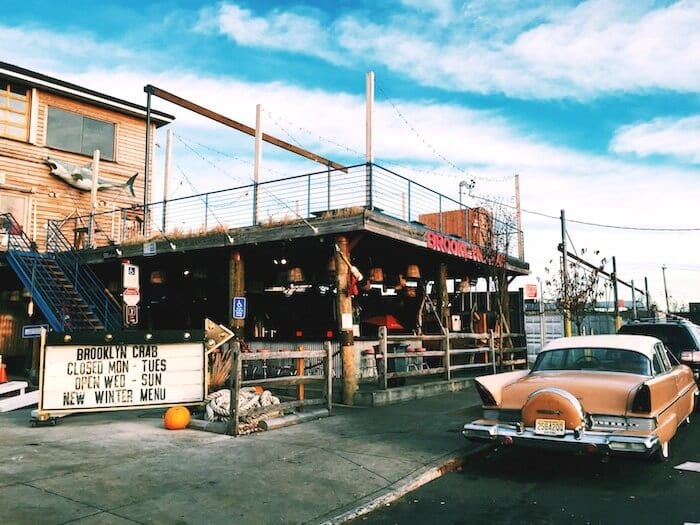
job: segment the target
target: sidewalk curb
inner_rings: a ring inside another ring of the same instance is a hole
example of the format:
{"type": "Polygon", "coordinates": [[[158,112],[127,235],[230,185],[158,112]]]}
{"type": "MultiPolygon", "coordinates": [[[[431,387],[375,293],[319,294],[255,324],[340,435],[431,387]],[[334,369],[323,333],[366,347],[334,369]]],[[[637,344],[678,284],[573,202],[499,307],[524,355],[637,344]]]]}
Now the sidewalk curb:
{"type": "Polygon", "coordinates": [[[458,453],[452,453],[442,457],[431,466],[424,467],[384,488],[378,496],[371,497],[351,509],[320,522],[320,525],[339,525],[373,511],[380,507],[388,504],[447,473],[451,472],[461,467],[467,458],[490,448],[491,444],[483,444],[458,453]]]}

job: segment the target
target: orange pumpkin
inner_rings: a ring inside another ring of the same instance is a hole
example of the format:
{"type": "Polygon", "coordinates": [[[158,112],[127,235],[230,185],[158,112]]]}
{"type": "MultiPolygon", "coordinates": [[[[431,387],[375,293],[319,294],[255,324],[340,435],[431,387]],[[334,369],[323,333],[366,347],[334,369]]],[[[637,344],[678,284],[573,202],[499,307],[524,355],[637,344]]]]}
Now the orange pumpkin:
{"type": "Polygon", "coordinates": [[[183,406],[173,406],[167,410],[164,416],[164,425],[167,430],[177,430],[186,428],[190,422],[191,417],[188,409],[183,406]]]}

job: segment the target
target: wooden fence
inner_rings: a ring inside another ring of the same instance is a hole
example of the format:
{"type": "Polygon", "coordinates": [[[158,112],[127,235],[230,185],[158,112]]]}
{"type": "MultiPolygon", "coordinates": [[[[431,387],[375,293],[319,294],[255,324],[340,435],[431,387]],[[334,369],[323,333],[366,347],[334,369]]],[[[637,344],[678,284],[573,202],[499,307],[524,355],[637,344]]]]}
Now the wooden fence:
{"type": "Polygon", "coordinates": [[[235,436],[239,435],[239,425],[242,418],[261,416],[279,412],[284,413],[300,411],[305,407],[325,405],[329,416],[332,412],[332,347],[330,342],[325,342],[322,350],[305,350],[300,345],[296,350],[261,353],[249,353],[241,351],[240,343],[236,342],[233,346],[232,356],[231,387],[231,408],[236,407],[235,416],[230,419],[229,433],[235,436]],[[284,400],[279,404],[262,407],[256,407],[245,410],[239,410],[237,405],[241,388],[248,386],[260,386],[264,388],[275,387],[296,387],[296,393],[293,399],[284,400]],[[243,375],[244,363],[261,360],[267,362],[280,362],[285,363],[294,362],[296,366],[290,375],[249,379],[245,379],[243,375]],[[322,397],[309,399],[305,397],[304,385],[308,383],[323,383],[322,397]],[[309,369],[306,365],[306,360],[323,360],[322,375],[305,375],[309,369]]]}
{"type": "Polygon", "coordinates": [[[374,356],[377,361],[377,370],[380,388],[386,389],[392,386],[392,380],[400,378],[440,375],[449,381],[455,372],[471,369],[483,369],[485,374],[527,367],[527,346],[506,346],[506,341],[524,337],[522,334],[499,334],[497,338],[491,330],[488,334],[448,333],[443,335],[404,336],[388,334],[385,327],[379,327],[379,342],[374,356]],[[425,347],[415,348],[403,342],[409,340],[414,341],[418,337],[425,347]],[[439,345],[439,349],[430,348],[439,345]]]}

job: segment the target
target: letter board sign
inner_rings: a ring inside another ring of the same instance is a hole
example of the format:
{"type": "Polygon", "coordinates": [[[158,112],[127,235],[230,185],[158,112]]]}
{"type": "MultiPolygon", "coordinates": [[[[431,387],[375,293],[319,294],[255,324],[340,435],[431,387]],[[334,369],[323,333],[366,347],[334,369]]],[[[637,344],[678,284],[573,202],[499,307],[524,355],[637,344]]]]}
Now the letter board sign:
{"type": "Polygon", "coordinates": [[[205,348],[202,342],[164,344],[151,343],[139,344],[61,345],[45,346],[43,363],[42,392],[39,411],[64,412],[94,411],[119,408],[123,409],[176,404],[193,404],[203,402],[205,395],[205,348]]]}

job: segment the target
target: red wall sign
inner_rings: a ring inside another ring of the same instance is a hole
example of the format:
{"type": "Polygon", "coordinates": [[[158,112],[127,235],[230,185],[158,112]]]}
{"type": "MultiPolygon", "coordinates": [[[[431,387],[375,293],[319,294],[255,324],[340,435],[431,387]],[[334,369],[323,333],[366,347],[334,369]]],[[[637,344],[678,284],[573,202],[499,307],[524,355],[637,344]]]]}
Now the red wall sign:
{"type": "MultiPolygon", "coordinates": [[[[440,252],[464,258],[464,259],[483,263],[485,259],[483,252],[480,246],[458,239],[442,235],[436,232],[431,231],[427,231],[425,237],[427,248],[440,252]]],[[[501,265],[505,264],[505,256],[499,253],[496,259],[496,264],[501,265]]]]}

